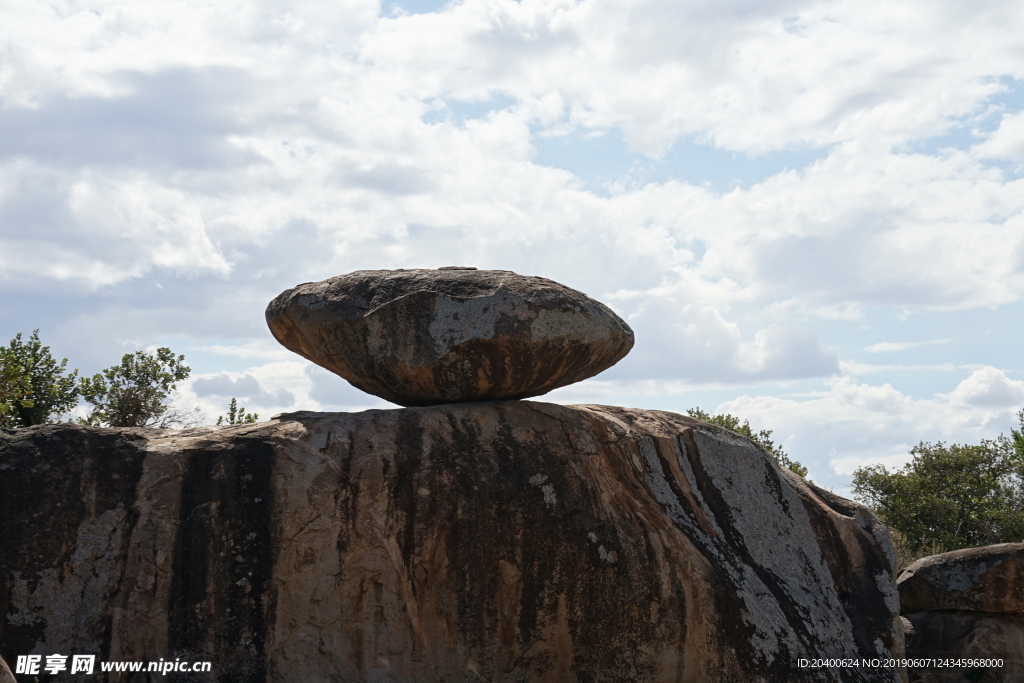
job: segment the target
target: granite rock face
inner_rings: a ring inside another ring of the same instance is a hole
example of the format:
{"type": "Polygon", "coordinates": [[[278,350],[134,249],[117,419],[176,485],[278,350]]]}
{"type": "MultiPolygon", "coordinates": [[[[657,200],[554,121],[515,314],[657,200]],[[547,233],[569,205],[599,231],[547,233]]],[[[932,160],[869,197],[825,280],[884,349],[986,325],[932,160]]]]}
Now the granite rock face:
{"type": "Polygon", "coordinates": [[[925,683],[947,683],[975,681],[1018,683],[1024,680],[1024,543],[1008,543],[959,550],[919,559],[904,570],[898,577],[901,605],[906,621],[906,645],[908,657],[921,658],[939,657],[974,659],[1002,659],[1001,667],[955,668],[909,670],[910,680],[925,683]]]}
{"type": "MultiPolygon", "coordinates": [[[[777,465],[762,449],[729,432],[677,414],[596,406],[569,407],[526,401],[496,401],[357,413],[295,413],[254,425],[175,431],[53,425],[0,433],[0,615],[0,654],[10,663],[20,654],[96,654],[99,661],[184,658],[214,662],[214,671],[177,680],[434,682],[656,682],[898,681],[899,671],[872,668],[801,669],[799,658],[902,656],[903,646],[891,546],[886,530],[867,509],[815,487],[777,465]]],[[[119,681],[146,681],[145,673],[120,675],[119,681]]]]}
{"type": "Polygon", "coordinates": [[[611,309],[581,293],[544,278],[523,276],[507,271],[483,271],[459,268],[434,270],[359,271],[315,283],[302,284],[279,295],[267,307],[266,318],[273,335],[285,347],[346,379],[359,389],[400,405],[417,406],[456,402],[534,397],[595,375],[621,360],[633,346],[633,332],[611,309]]]}

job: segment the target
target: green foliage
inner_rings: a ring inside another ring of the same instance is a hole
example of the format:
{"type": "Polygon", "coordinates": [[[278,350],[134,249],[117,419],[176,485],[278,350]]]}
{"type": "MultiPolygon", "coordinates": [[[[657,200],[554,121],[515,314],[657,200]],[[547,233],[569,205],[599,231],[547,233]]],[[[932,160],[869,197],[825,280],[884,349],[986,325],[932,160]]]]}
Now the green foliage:
{"type": "Polygon", "coordinates": [[[790,459],[780,446],[776,446],[770,438],[773,430],[762,430],[756,433],[751,428],[747,419],[741,424],[739,418],[728,414],[712,415],[696,407],[688,410],[687,414],[694,418],[720,426],[746,437],[766,450],[779,464],[802,477],[807,477],[808,473],[807,468],[797,461],[790,459]]]}
{"type": "Polygon", "coordinates": [[[0,428],[8,428],[16,426],[17,408],[19,404],[30,408],[34,405],[29,397],[31,390],[27,376],[19,363],[14,358],[9,358],[8,348],[0,347],[0,428]]]}
{"type": "Polygon", "coordinates": [[[27,342],[22,342],[22,334],[18,333],[7,347],[0,347],[0,427],[21,427],[47,423],[72,409],[77,403],[76,370],[66,375],[67,358],[58,363],[52,356],[49,347],[41,344],[37,328],[27,342]]]}
{"type": "Polygon", "coordinates": [[[120,364],[106,369],[90,378],[82,378],[79,389],[84,400],[93,406],[92,413],[82,423],[115,427],[165,427],[184,422],[182,416],[169,406],[169,394],[176,388],[176,383],[189,377],[190,368],[184,365],[184,355],[175,356],[170,349],[163,347],[151,355],[141,351],[124,355],[120,364]]]}
{"type": "Polygon", "coordinates": [[[250,413],[246,413],[244,407],[237,407],[237,399],[233,397],[230,402],[227,416],[219,416],[216,423],[219,426],[223,424],[227,425],[246,424],[258,422],[258,414],[250,413]]]}
{"type": "Polygon", "coordinates": [[[898,530],[891,527],[888,527],[897,559],[897,574],[918,559],[947,551],[942,545],[933,540],[922,539],[913,543],[898,530]]]}
{"type": "Polygon", "coordinates": [[[975,445],[964,445],[923,442],[911,450],[912,460],[902,468],[891,472],[881,465],[862,467],[855,471],[853,481],[855,497],[873,509],[889,527],[901,533],[911,551],[919,552],[925,548],[947,551],[967,547],[1019,541],[1024,537],[1024,452],[1016,447],[1022,440],[1015,431],[1013,440],[1002,437],[975,445]]]}
{"type": "Polygon", "coordinates": [[[15,404],[19,399],[32,405],[30,399],[25,398],[30,390],[22,367],[13,358],[8,359],[8,349],[0,347],[0,427],[14,427],[15,404]]]}
{"type": "Polygon", "coordinates": [[[1024,459],[1024,409],[1023,409],[1016,414],[1021,428],[1018,430],[1011,430],[1011,435],[1010,442],[1017,455],[1024,459]]]}

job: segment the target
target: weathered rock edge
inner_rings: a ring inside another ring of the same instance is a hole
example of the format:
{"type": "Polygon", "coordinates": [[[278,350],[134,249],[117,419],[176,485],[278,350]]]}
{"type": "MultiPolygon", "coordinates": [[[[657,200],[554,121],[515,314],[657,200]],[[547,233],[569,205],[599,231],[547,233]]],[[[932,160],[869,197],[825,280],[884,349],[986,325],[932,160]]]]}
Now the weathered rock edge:
{"type": "Polygon", "coordinates": [[[798,667],[799,658],[901,656],[903,647],[893,572],[895,560],[887,532],[867,509],[828,493],[781,469],[761,449],[729,432],[673,413],[594,406],[567,407],[524,401],[505,401],[347,414],[295,413],[267,423],[188,431],[122,430],[56,425],[0,433],[0,509],[4,522],[0,548],[0,654],[10,662],[22,653],[96,653],[100,660],[210,659],[217,668],[203,680],[272,681],[895,681],[898,672],[864,668],[817,670],[798,667]]]}
{"type": "Polygon", "coordinates": [[[600,373],[624,358],[635,341],[630,327],[609,308],[582,293],[545,278],[519,275],[510,271],[446,270],[359,271],[288,289],[269,303],[265,316],[272,334],[284,347],[341,376],[357,388],[400,405],[419,406],[468,401],[532,398],[600,373]]]}

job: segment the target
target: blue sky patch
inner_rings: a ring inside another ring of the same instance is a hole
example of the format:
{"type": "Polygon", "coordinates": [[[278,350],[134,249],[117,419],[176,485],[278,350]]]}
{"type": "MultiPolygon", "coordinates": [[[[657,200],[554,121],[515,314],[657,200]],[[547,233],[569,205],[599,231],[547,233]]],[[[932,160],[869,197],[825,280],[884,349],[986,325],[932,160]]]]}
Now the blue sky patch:
{"type": "Polygon", "coordinates": [[[533,143],[537,153],[533,160],[535,164],[568,170],[582,181],[587,190],[602,196],[609,196],[611,186],[618,185],[627,190],[653,183],[663,183],[673,180],[686,182],[693,185],[707,185],[717,192],[727,192],[737,188],[748,188],[786,170],[800,170],[827,156],[827,149],[780,151],[753,156],[725,151],[689,140],[680,140],[659,160],[630,150],[619,131],[610,131],[601,135],[590,135],[580,132],[558,137],[534,136],[533,143]]]}
{"type": "Polygon", "coordinates": [[[424,123],[433,124],[449,120],[463,125],[466,121],[485,118],[489,113],[506,109],[516,104],[519,100],[502,93],[493,93],[489,99],[478,101],[447,100],[444,107],[430,111],[422,117],[424,123]]]}
{"type": "Polygon", "coordinates": [[[392,16],[397,8],[410,14],[426,14],[438,11],[444,8],[449,3],[444,0],[407,0],[391,1],[385,0],[381,5],[381,11],[384,16],[392,16]]]}
{"type": "MultiPolygon", "coordinates": [[[[906,151],[919,154],[934,155],[940,154],[945,150],[953,150],[966,151],[971,147],[982,142],[999,127],[1004,114],[1020,112],[1024,107],[1024,85],[1013,79],[1004,78],[1000,80],[1007,87],[1006,91],[995,94],[983,104],[983,110],[961,119],[943,134],[911,141],[906,147],[906,151]]],[[[1015,165],[994,163],[993,165],[1012,173],[1015,165]]]]}

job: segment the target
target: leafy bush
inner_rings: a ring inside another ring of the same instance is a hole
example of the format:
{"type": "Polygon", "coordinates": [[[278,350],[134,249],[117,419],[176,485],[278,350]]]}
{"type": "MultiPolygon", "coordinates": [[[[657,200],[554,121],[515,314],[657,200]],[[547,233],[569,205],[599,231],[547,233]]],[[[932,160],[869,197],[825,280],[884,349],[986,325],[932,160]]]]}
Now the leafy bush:
{"type": "Polygon", "coordinates": [[[81,379],[79,390],[85,401],[93,406],[91,413],[81,423],[114,427],[167,427],[182,423],[191,427],[189,418],[180,411],[173,410],[170,404],[170,394],[176,387],[176,382],[187,379],[191,369],[184,364],[184,355],[175,356],[168,347],[160,347],[152,355],[141,351],[123,355],[121,364],[106,369],[90,378],[81,379]]]}
{"type": "Polygon", "coordinates": [[[258,420],[258,414],[250,413],[246,413],[244,407],[237,407],[237,398],[231,398],[227,415],[218,417],[216,424],[217,426],[256,423],[258,420]]]}
{"type": "Polygon", "coordinates": [[[77,404],[78,394],[76,386],[77,369],[66,375],[67,358],[58,363],[52,356],[49,347],[41,344],[37,328],[26,343],[22,341],[22,334],[18,333],[7,347],[0,347],[0,427],[22,427],[47,423],[72,409],[77,404]]]}
{"type": "MultiPolygon", "coordinates": [[[[908,551],[913,554],[931,554],[963,548],[1005,542],[1016,542],[1024,538],[1024,440],[1016,429],[1013,440],[1002,437],[975,445],[966,445],[923,442],[910,451],[912,460],[902,468],[890,472],[886,467],[878,465],[863,467],[855,471],[853,481],[855,497],[876,512],[890,528],[900,534],[908,551]]],[[[1020,418],[1024,429],[1024,413],[1020,418]]]]}

